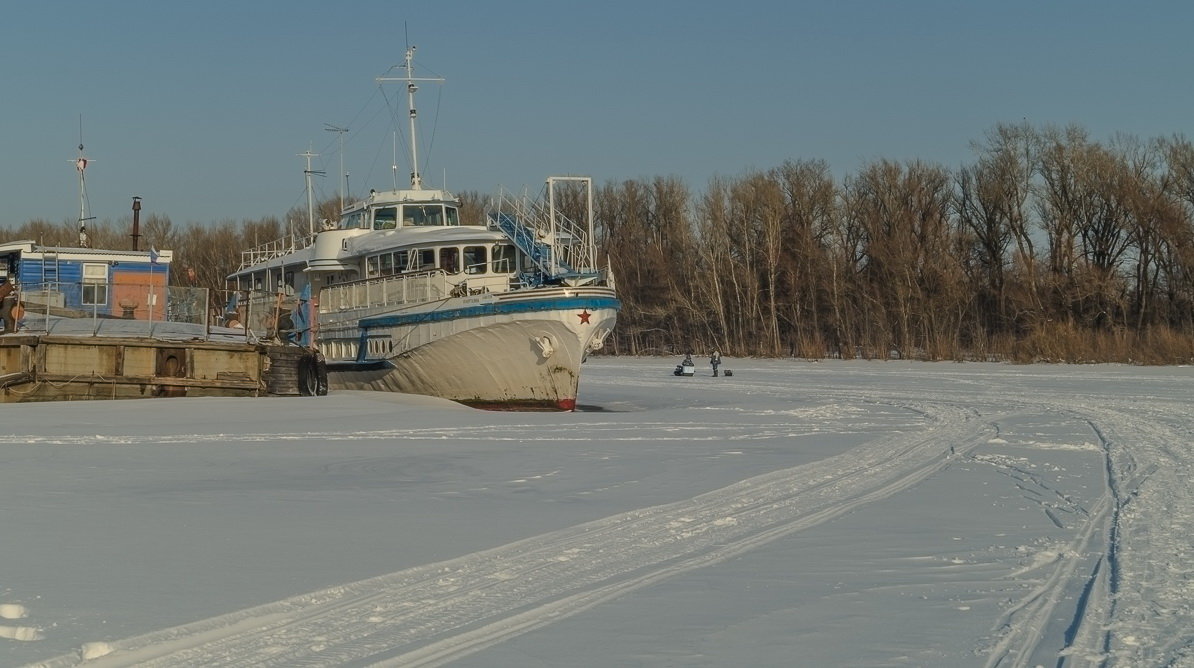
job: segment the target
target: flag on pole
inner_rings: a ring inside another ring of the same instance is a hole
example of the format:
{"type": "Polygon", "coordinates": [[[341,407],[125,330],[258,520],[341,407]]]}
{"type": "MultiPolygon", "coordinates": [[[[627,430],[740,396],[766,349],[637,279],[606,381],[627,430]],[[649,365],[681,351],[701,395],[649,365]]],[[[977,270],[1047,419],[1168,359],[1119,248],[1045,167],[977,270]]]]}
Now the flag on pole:
{"type": "Polygon", "coordinates": [[[149,252],[149,258],[151,264],[157,264],[159,259],[160,255],[156,249],[151,244],[151,248],[149,252]]]}

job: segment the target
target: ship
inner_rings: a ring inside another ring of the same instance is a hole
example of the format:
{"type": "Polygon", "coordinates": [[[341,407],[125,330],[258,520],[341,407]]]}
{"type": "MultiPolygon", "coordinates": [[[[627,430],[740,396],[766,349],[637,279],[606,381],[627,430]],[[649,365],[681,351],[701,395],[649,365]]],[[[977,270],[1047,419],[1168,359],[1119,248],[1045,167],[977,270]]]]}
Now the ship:
{"type": "MultiPolygon", "coordinates": [[[[267,328],[317,352],[315,366],[303,373],[311,394],[342,390],[372,390],[435,396],[479,408],[499,410],[575,410],[582,363],[604,344],[614,327],[620,306],[608,260],[599,264],[594,232],[592,179],[578,176],[549,176],[537,197],[501,192],[469,219],[460,199],[445,189],[425,186],[419,169],[415,98],[419,82],[441,80],[415,77],[414,47],[408,47],[397,77],[379,77],[377,81],[406,83],[411,174],[409,188],[370,191],[367,197],[341,207],[337,221],[311,222],[307,235],[292,235],[243,252],[239,269],[227,277],[235,298],[228,312],[267,314],[267,328]]],[[[308,164],[308,205],[310,210],[310,172],[308,164]]]]}

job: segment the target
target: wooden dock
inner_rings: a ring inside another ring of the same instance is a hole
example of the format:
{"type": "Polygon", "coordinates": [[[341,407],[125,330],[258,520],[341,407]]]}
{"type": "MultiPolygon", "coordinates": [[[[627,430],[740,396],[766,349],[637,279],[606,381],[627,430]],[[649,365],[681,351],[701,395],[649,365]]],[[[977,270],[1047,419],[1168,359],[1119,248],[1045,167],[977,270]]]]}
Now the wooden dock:
{"type": "Polygon", "coordinates": [[[164,340],[147,337],[71,336],[17,333],[0,336],[0,402],[15,402],[209,396],[241,397],[310,395],[326,393],[326,376],[320,376],[321,361],[315,352],[298,346],[233,340],[164,340]]]}

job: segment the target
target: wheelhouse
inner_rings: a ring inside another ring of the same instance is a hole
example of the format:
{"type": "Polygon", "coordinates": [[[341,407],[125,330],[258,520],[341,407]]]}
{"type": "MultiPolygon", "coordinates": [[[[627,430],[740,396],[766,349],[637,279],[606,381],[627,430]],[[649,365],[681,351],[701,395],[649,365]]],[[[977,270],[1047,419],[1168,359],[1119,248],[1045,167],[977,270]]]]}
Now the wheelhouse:
{"type": "MultiPolygon", "coordinates": [[[[337,226],[338,230],[372,230],[376,231],[412,227],[428,227],[461,226],[459,207],[453,201],[425,201],[415,202],[389,201],[379,198],[377,193],[373,193],[369,200],[347,210],[342,214],[337,226]]],[[[401,199],[408,191],[399,191],[398,194],[401,199]]]]}

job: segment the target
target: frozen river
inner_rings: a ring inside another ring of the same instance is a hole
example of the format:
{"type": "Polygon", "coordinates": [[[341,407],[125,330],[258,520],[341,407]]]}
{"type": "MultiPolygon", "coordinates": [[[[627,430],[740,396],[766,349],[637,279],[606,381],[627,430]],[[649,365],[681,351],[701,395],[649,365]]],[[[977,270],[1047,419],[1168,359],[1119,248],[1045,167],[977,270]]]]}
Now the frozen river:
{"type": "Polygon", "coordinates": [[[1194,666],[1194,369],[1186,367],[1069,366],[726,360],[733,377],[674,377],[672,359],[597,358],[586,364],[577,413],[491,413],[424,398],[362,393],[288,399],[185,399],[0,406],[6,428],[0,439],[0,665],[175,666],[393,665],[515,666],[1194,666]]]}

